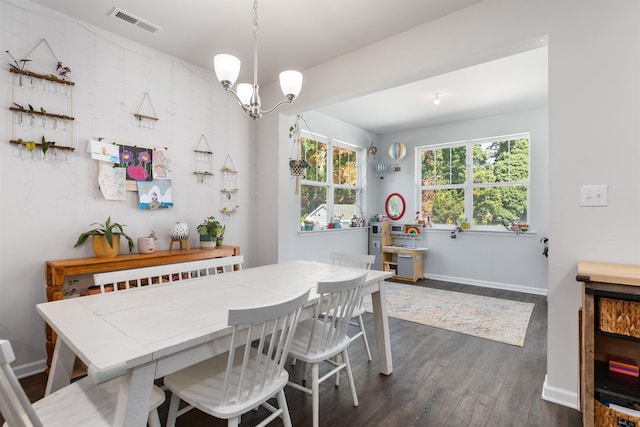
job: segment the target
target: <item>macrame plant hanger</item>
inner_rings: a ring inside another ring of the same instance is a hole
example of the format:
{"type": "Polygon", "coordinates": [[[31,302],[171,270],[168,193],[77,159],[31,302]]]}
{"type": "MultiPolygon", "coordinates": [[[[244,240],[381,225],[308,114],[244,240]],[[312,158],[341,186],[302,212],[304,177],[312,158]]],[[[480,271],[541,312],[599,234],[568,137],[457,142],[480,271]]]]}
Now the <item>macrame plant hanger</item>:
{"type": "Polygon", "coordinates": [[[295,124],[293,128],[290,128],[290,137],[293,137],[293,141],[290,156],[289,165],[291,176],[295,177],[295,195],[299,195],[301,191],[301,177],[304,177],[308,166],[306,162],[301,159],[302,146],[301,142],[300,121],[301,116],[297,114],[295,124]]]}

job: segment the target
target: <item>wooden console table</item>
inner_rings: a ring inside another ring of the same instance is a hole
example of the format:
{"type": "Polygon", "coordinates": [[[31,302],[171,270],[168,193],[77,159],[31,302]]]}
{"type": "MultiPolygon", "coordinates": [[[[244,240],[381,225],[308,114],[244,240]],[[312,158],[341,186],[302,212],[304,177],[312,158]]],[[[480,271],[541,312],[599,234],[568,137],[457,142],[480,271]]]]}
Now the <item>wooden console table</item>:
{"type": "MultiPolygon", "coordinates": [[[[199,249],[164,251],[158,251],[151,254],[142,254],[136,253],[124,254],[111,258],[103,258],[93,257],[58,260],[47,260],[45,268],[47,301],[63,300],[63,288],[68,276],[87,274],[93,274],[103,272],[145,267],[223,257],[240,255],[240,247],[224,245],[213,249],[199,249]]],[[[55,338],[52,330],[47,323],[46,328],[47,373],[51,363],[55,342],[55,338]]]]}

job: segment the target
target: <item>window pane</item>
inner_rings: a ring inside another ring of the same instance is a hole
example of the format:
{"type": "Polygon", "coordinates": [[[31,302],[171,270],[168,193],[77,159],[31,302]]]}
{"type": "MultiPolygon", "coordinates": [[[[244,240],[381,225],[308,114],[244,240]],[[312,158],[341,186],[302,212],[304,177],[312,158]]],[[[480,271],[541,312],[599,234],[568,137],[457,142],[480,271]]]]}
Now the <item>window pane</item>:
{"type": "Polygon", "coordinates": [[[474,166],[473,179],[475,183],[512,182],[517,181],[527,181],[529,170],[529,141],[526,137],[522,139],[479,144],[475,144],[473,148],[474,166]]]}
{"type": "Polygon", "coordinates": [[[357,182],[357,163],[356,152],[353,150],[337,146],[333,146],[333,184],[340,184],[356,186],[357,182]]]}
{"type": "Polygon", "coordinates": [[[423,150],[422,153],[421,166],[422,174],[421,176],[422,186],[429,186],[436,185],[436,181],[435,172],[436,169],[435,152],[434,150],[423,150]]]}
{"type": "Polygon", "coordinates": [[[455,147],[440,149],[436,150],[436,185],[463,184],[466,182],[466,146],[458,146],[460,147],[455,147]]]}
{"type": "Polygon", "coordinates": [[[505,222],[518,221],[522,223],[528,223],[527,200],[527,187],[523,186],[503,186],[499,187],[494,187],[478,188],[474,189],[473,209],[474,215],[474,223],[481,225],[499,225],[505,222]]]}
{"type": "Polygon", "coordinates": [[[327,145],[326,143],[307,138],[302,138],[302,156],[309,162],[310,166],[307,170],[307,173],[305,179],[313,181],[323,182],[327,182],[327,145]]]}
{"type": "Polygon", "coordinates": [[[464,189],[446,189],[442,190],[422,190],[422,211],[425,217],[430,217],[433,224],[448,224],[459,223],[464,220],[464,189]]]}
{"type": "Polygon", "coordinates": [[[326,224],[327,220],[327,196],[326,187],[303,185],[301,187],[301,221],[315,221],[321,224],[326,224]]]}
{"type": "Polygon", "coordinates": [[[342,221],[350,221],[353,216],[357,214],[357,191],[354,189],[334,189],[334,215],[339,216],[342,221]]]}

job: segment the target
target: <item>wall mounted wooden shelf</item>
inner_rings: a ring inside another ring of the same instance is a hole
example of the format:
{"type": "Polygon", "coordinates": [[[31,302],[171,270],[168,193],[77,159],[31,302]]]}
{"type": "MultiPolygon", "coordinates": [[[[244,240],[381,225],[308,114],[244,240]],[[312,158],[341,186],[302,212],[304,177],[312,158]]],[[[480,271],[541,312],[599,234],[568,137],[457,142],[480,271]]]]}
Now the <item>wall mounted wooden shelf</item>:
{"type": "Polygon", "coordinates": [[[16,107],[10,107],[10,110],[14,112],[18,112],[22,113],[48,117],[65,120],[69,120],[71,121],[75,120],[75,118],[70,116],[54,114],[52,113],[44,113],[40,111],[32,110],[21,109],[16,107]]]}
{"type": "Polygon", "coordinates": [[[55,78],[50,75],[46,75],[40,74],[25,70],[20,70],[12,67],[9,72],[13,73],[27,76],[54,82],[71,86],[73,86],[76,84],[74,82],[57,78],[55,78]]]}
{"type": "MultiPolygon", "coordinates": [[[[76,151],[74,147],[63,146],[55,145],[50,145],[49,148],[61,150],[66,151],[72,151],[70,152],[76,151]]],[[[9,141],[11,144],[18,145],[25,145],[26,147],[26,141],[11,140],[9,141]]],[[[42,147],[42,144],[36,142],[35,147],[42,147]]]]}

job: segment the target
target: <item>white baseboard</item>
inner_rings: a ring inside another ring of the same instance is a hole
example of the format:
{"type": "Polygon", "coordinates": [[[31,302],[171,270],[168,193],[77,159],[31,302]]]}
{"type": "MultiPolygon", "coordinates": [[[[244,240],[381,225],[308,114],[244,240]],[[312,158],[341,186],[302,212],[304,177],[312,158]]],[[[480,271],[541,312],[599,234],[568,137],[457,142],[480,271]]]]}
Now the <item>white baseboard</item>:
{"type": "Polygon", "coordinates": [[[26,377],[44,372],[46,369],[46,358],[41,360],[37,361],[17,366],[12,367],[15,374],[17,378],[21,379],[26,377]]]}
{"type": "MultiPolygon", "coordinates": [[[[480,280],[457,277],[432,274],[430,272],[428,278],[434,280],[438,280],[458,283],[470,285],[504,290],[520,292],[539,295],[547,296],[548,289],[538,288],[504,283],[484,281],[480,280]]],[[[426,273],[424,278],[427,278],[426,273]]]]}
{"type": "Polygon", "coordinates": [[[577,393],[568,390],[555,387],[549,385],[547,375],[545,375],[545,379],[543,385],[541,398],[544,400],[574,409],[579,410],[578,399],[577,393]]]}

